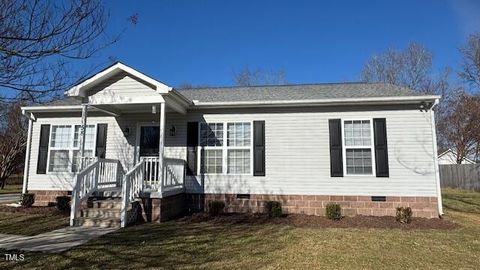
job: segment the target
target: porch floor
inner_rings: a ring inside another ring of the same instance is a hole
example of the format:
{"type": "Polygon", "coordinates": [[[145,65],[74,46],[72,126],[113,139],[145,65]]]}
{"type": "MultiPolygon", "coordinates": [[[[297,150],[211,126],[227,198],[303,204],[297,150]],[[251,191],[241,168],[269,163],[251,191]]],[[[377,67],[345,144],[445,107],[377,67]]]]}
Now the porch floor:
{"type": "MultiPolygon", "coordinates": [[[[174,186],[170,187],[164,187],[161,192],[154,190],[144,190],[142,193],[141,197],[150,198],[161,198],[165,197],[179,194],[184,192],[184,188],[181,186],[174,186]]],[[[120,198],[122,194],[122,188],[120,187],[108,187],[104,188],[100,188],[95,191],[92,196],[93,197],[103,197],[120,198]]]]}

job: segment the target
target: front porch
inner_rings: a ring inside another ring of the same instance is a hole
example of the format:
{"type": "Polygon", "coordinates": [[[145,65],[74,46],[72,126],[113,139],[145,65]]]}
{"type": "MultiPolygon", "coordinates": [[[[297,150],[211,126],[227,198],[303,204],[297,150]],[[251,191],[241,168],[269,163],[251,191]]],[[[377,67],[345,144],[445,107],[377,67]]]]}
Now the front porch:
{"type": "MultiPolygon", "coordinates": [[[[70,222],[71,226],[78,225],[79,218],[86,218],[90,211],[84,207],[92,199],[99,200],[112,199],[112,208],[118,209],[121,227],[126,226],[132,218],[131,214],[137,211],[132,205],[146,199],[159,199],[184,193],[185,159],[179,158],[164,157],[166,112],[185,115],[190,101],[175,92],[171,92],[171,88],[120,63],[119,62],[68,91],[67,95],[82,100],[81,111],[81,123],[79,132],[78,169],[75,174],[72,192],[71,215],[70,222]],[[86,149],[86,138],[89,114],[105,115],[116,120],[116,129],[114,134],[110,133],[109,145],[115,144],[120,140],[126,141],[127,151],[119,158],[122,146],[113,145],[113,153],[107,151],[107,125],[102,126],[103,130],[97,125],[95,147],[90,142],[90,148],[86,149]],[[130,126],[124,127],[118,123],[132,118],[130,126]],[[134,131],[131,125],[132,121],[136,126],[134,131]],[[131,138],[134,132],[135,138],[131,138]]],[[[115,212],[113,216],[118,217],[115,212]]]]}
{"type": "MultiPolygon", "coordinates": [[[[165,145],[165,125],[166,111],[178,113],[163,102],[158,104],[107,104],[99,105],[83,104],[82,118],[79,135],[80,148],[79,169],[74,178],[74,185],[72,191],[71,215],[70,222],[72,226],[87,224],[82,219],[89,218],[88,202],[111,199],[117,212],[107,214],[118,219],[119,225],[123,227],[135,221],[139,211],[152,213],[146,215],[145,219],[153,220],[160,219],[160,215],[155,215],[162,199],[184,193],[185,165],[185,159],[166,157],[164,153],[165,145]],[[97,140],[95,152],[91,151],[87,152],[85,148],[86,134],[86,129],[88,125],[88,116],[90,111],[97,113],[110,114],[121,123],[125,119],[138,118],[135,131],[128,131],[128,128],[123,128],[119,137],[109,139],[117,141],[122,138],[132,143],[126,147],[134,151],[128,151],[120,158],[117,151],[109,153],[106,146],[104,150],[98,149],[98,145],[107,144],[106,139],[97,131],[97,140]],[[129,132],[133,134],[135,138],[133,142],[129,132]],[[145,122],[144,119],[151,119],[145,122]]],[[[100,213],[103,207],[99,207],[92,218],[98,219],[103,218],[105,213],[100,213]]],[[[109,208],[107,212],[113,212],[109,208]]],[[[116,224],[117,221],[111,223],[116,224]]]]}

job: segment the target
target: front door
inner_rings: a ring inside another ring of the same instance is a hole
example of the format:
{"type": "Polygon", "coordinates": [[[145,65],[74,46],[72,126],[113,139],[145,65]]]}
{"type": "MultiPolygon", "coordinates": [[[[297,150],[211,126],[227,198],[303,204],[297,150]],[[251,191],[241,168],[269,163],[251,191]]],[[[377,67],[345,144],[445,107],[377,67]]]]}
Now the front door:
{"type": "Polygon", "coordinates": [[[154,188],[159,182],[159,164],[158,160],[159,154],[159,139],[160,133],[159,126],[141,126],[140,131],[139,154],[140,158],[146,158],[145,161],[144,181],[145,181],[146,188],[154,188]]]}
{"type": "Polygon", "coordinates": [[[141,126],[140,134],[139,155],[141,157],[155,156],[159,156],[159,139],[160,133],[159,126],[141,126]]]}

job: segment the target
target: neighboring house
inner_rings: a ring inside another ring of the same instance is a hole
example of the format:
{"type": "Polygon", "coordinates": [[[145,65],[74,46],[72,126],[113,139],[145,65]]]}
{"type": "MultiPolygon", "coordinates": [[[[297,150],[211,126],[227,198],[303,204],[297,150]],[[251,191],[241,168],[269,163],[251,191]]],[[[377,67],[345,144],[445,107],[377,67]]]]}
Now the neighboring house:
{"type": "MultiPolygon", "coordinates": [[[[438,155],[438,161],[439,165],[457,164],[457,153],[451,149],[449,149],[438,155]]],[[[461,162],[461,164],[476,164],[476,162],[472,160],[465,157],[464,157],[461,162]]]]}
{"type": "Polygon", "coordinates": [[[23,112],[29,119],[28,147],[25,169],[24,190],[36,194],[36,205],[45,205],[54,202],[57,196],[72,194],[72,224],[97,224],[108,215],[89,210],[84,201],[93,198],[100,209],[119,206],[113,222],[127,224],[135,211],[142,211],[147,220],[165,220],[184,211],[204,210],[210,200],[225,200],[227,211],[264,211],[264,201],[281,200],[284,212],[324,215],[326,204],[333,202],[341,204],[344,215],[395,215],[396,206],[411,206],[415,216],[433,218],[442,214],[438,172],[436,141],[433,107],[438,103],[439,96],[425,95],[403,88],[387,84],[349,83],[211,88],[176,90],[121,63],[116,63],[66,92],[67,98],[47,105],[23,107],[23,112]]]}

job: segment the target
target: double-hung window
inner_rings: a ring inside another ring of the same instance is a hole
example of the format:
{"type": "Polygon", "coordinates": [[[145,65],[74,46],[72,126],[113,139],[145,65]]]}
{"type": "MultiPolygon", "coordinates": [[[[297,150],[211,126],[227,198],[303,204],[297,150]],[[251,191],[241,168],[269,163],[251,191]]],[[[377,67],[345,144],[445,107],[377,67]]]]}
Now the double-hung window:
{"type": "Polygon", "coordinates": [[[343,139],[344,147],[344,166],[346,175],[373,175],[373,155],[372,124],[371,120],[343,120],[344,140],[343,139]]]}
{"type": "Polygon", "coordinates": [[[200,154],[200,173],[213,174],[251,174],[252,146],[251,122],[226,122],[224,123],[201,123],[200,126],[199,140],[201,149],[200,154]]]}
{"type": "Polygon", "coordinates": [[[223,156],[224,134],[223,123],[201,123],[200,128],[200,135],[201,157],[201,164],[200,168],[202,173],[215,174],[221,174],[223,171],[223,156]]]}
{"type": "Polygon", "coordinates": [[[251,154],[251,128],[250,123],[246,122],[240,123],[227,123],[227,174],[250,174],[251,154]]]}
{"type": "MultiPolygon", "coordinates": [[[[80,125],[52,125],[50,138],[49,153],[49,161],[48,172],[67,172],[71,171],[73,172],[77,171],[80,158],[80,125]]],[[[95,125],[87,125],[85,133],[85,157],[94,157],[95,137],[95,125]]]]}

